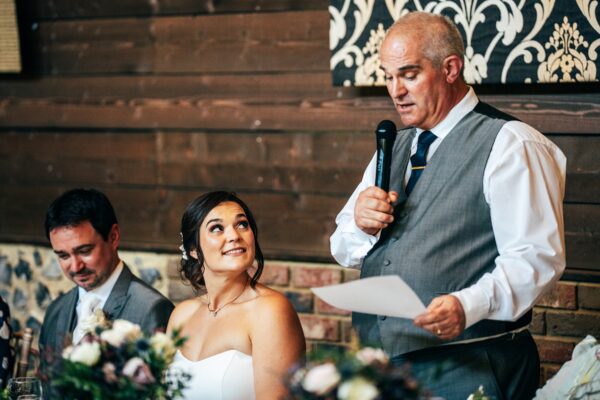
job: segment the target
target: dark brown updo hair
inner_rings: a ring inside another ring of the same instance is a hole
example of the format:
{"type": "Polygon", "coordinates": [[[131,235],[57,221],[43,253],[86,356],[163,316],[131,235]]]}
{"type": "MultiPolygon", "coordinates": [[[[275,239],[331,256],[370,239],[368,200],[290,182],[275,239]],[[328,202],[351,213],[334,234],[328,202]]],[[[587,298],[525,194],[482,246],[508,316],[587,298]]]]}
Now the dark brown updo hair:
{"type": "Polygon", "coordinates": [[[263,271],[264,263],[264,257],[260,248],[258,240],[258,229],[254,218],[247,205],[232,192],[220,191],[213,191],[205,194],[197,198],[188,205],[182,217],[181,224],[181,232],[183,244],[183,253],[185,257],[181,259],[181,264],[180,273],[183,279],[189,281],[193,288],[198,292],[205,283],[203,274],[204,270],[204,257],[200,245],[199,236],[200,228],[207,215],[216,207],[222,203],[227,202],[233,202],[239,205],[243,210],[248,220],[249,224],[254,236],[255,250],[255,259],[258,265],[255,274],[251,277],[250,286],[254,288],[263,271]],[[196,259],[191,256],[192,250],[196,250],[198,258],[196,259]]]}

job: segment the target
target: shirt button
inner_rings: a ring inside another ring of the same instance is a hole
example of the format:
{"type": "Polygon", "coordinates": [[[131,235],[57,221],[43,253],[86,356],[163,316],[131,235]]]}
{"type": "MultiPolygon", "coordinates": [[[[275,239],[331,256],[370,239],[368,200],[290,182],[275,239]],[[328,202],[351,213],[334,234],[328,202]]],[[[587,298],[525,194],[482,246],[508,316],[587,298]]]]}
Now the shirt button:
{"type": "Polygon", "coordinates": [[[382,321],[386,320],[387,317],[383,315],[381,315],[378,317],[380,321],[382,321]]]}
{"type": "Polygon", "coordinates": [[[391,263],[391,261],[387,259],[386,260],[385,259],[383,263],[385,266],[389,266],[391,263]]]}

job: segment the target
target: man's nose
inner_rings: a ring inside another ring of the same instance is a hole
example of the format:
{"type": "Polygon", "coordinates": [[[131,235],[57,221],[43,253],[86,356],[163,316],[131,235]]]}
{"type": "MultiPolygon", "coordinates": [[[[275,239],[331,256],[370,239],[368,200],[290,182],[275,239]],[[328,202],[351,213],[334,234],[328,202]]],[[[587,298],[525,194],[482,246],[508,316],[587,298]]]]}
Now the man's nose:
{"type": "Polygon", "coordinates": [[[403,84],[400,79],[393,79],[391,86],[392,86],[391,90],[391,94],[393,98],[399,98],[405,95],[406,93],[406,88],[403,84]]]}
{"type": "Polygon", "coordinates": [[[85,264],[80,256],[76,255],[74,255],[71,259],[71,272],[76,273],[80,272],[85,266],[85,264]]]}

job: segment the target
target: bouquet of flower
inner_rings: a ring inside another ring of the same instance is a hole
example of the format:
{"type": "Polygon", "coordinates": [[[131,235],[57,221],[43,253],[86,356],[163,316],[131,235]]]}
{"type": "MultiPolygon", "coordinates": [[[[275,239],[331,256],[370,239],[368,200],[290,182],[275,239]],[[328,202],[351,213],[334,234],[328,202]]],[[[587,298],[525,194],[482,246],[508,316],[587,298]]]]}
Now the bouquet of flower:
{"type": "Polygon", "coordinates": [[[190,376],[183,374],[168,374],[167,371],[177,350],[186,341],[175,332],[172,336],[159,332],[149,337],[144,336],[139,326],[124,320],[115,320],[112,324],[106,320],[100,309],[87,324],[87,335],[76,345],[70,346],[63,351],[62,357],[52,370],[50,376],[52,388],[62,399],[91,399],[96,400],[149,399],[169,400],[179,396],[190,376]]]}
{"type": "Polygon", "coordinates": [[[349,351],[340,355],[325,354],[316,356],[317,360],[309,361],[305,367],[294,372],[290,379],[290,395],[292,399],[302,400],[317,399],[367,400],[382,399],[419,399],[422,391],[418,383],[411,375],[408,367],[396,367],[392,365],[383,350],[367,347],[355,352],[349,351]]]}

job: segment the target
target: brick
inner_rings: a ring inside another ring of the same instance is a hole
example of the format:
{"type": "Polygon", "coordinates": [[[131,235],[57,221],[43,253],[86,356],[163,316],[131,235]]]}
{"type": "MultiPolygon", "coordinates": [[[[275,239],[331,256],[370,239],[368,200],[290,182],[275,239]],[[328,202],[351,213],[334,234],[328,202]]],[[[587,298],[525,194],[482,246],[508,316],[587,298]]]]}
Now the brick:
{"type": "Polygon", "coordinates": [[[545,321],[545,309],[535,308],[533,310],[532,321],[529,326],[529,330],[534,334],[538,334],[541,335],[545,334],[546,330],[545,321]]]}
{"type": "Polygon", "coordinates": [[[279,262],[269,261],[265,263],[260,280],[261,283],[266,285],[287,286],[289,285],[289,264],[279,262]]]}
{"type": "Polygon", "coordinates": [[[574,312],[546,311],[546,326],[548,335],[559,336],[569,336],[583,338],[589,334],[600,338],[600,313],[588,312],[589,311],[581,312],[583,311],[574,312]]]}
{"type": "Polygon", "coordinates": [[[292,304],[294,308],[298,313],[302,312],[309,313],[313,311],[313,296],[311,292],[305,292],[285,291],[284,294],[292,304]]]}
{"type": "Polygon", "coordinates": [[[360,270],[349,268],[345,268],[344,271],[343,282],[347,282],[359,279],[360,277],[360,270]]]}
{"type": "Polygon", "coordinates": [[[332,319],[309,315],[300,315],[300,320],[306,339],[323,340],[334,342],[339,342],[340,336],[339,321],[332,319]]]}
{"type": "Polygon", "coordinates": [[[306,288],[317,287],[341,283],[342,275],[341,267],[308,267],[296,266],[292,268],[292,281],[294,286],[300,288],[306,288]]]}
{"type": "Polygon", "coordinates": [[[540,362],[558,363],[562,364],[571,359],[572,353],[576,343],[570,341],[558,340],[540,337],[536,337],[535,340],[540,357],[540,362]]]}
{"type": "Polygon", "coordinates": [[[572,283],[558,282],[552,289],[540,298],[536,305],[541,306],[562,309],[568,309],[573,310],[577,308],[577,288],[576,284],[572,283]]]}
{"type": "Polygon", "coordinates": [[[579,306],[582,308],[589,309],[600,310],[600,285],[596,284],[580,284],[578,290],[578,294],[579,306]]]}
{"type": "Polygon", "coordinates": [[[340,309],[330,305],[322,300],[318,298],[316,298],[316,302],[315,303],[316,307],[316,311],[320,314],[338,315],[343,316],[350,316],[351,312],[349,311],[340,309]]]}

